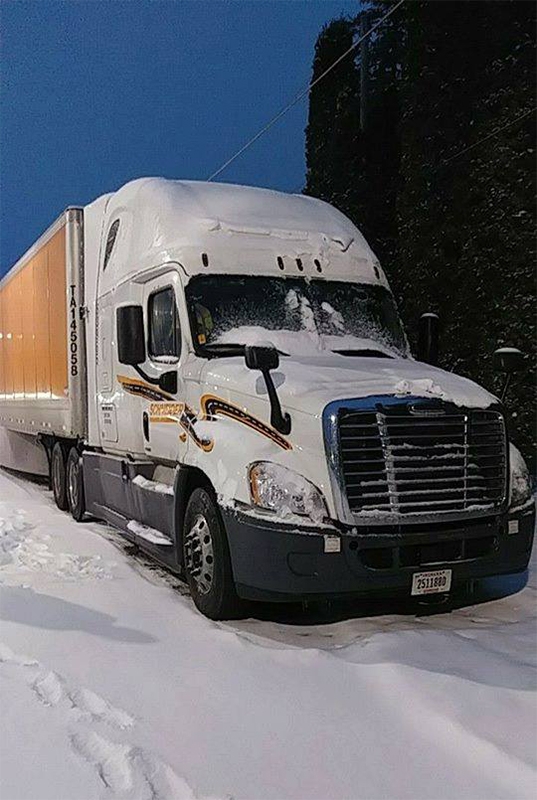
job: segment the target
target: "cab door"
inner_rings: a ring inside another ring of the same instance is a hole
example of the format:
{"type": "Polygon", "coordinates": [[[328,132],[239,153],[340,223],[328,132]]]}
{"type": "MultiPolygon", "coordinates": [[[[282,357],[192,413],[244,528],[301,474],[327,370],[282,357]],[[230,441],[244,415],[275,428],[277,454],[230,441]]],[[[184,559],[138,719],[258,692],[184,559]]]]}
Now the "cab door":
{"type": "Polygon", "coordinates": [[[180,422],[185,396],[181,365],[185,352],[179,314],[179,293],[182,287],[176,270],[170,270],[147,282],[144,286],[144,311],[147,355],[143,370],[149,379],[141,393],[141,421],[145,453],[156,460],[175,462],[182,461],[186,450],[186,438],[180,422]]]}

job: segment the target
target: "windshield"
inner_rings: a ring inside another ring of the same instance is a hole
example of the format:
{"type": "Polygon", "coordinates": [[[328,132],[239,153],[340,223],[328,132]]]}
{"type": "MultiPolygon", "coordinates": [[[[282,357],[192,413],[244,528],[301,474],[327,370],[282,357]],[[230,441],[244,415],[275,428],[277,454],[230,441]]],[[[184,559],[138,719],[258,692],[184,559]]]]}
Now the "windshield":
{"type": "Polygon", "coordinates": [[[254,276],[211,275],[194,277],[185,288],[194,340],[199,350],[214,354],[225,345],[240,345],[270,342],[284,354],[305,354],[327,350],[348,354],[383,355],[408,355],[407,343],[392,295],[382,286],[334,281],[254,276]]]}

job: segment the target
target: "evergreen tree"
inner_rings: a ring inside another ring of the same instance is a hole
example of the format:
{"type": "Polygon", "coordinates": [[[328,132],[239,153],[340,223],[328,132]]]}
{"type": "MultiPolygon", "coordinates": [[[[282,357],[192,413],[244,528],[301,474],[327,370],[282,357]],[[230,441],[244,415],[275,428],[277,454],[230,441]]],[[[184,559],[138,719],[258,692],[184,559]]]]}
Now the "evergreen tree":
{"type": "MultiPolygon", "coordinates": [[[[412,339],[420,312],[437,311],[443,323],[443,366],[470,377],[493,390],[499,390],[501,379],[492,372],[491,355],[496,346],[511,344],[528,352],[528,370],[514,381],[507,400],[512,437],[531,460],[535,451],[534,397],[535,293],[534,114],[511,124],[520,115],[535,108],[535,5],[525,0],[486,2],[413,0],[391,16],[357,54],[312,90],[307,135],[307,192],[332,202],[356,221],[384,263],[412,339]]],[[[366,25],[368,29],[387,11],[387,2],[369,2],[356,20],[338,20],[322,30],[316,46],[314,77],[335,60],[366,25]]]]}
{"type": "MultiPolygon", "coordinates": [[[[379,256],[386,262],[392,259],[396,241],[396,194],[399,166],[398,96],[397,83],[400,78],[401,49],[402,45],[401,22],[391,17],[369,38],[312,90],[306,134],[307,178],[305,192],[331,202],[355,220],[379,256]]],[[[371,1],[355,20],[338,19],[324,27],[316,43],[312,80],[316,78],[362,35],[386,13],[386,3],[371,1]]]]}
{"type": "MultiPolygon", "coordinates": [[[[395,281],[406,323],[414,330],[420,311],[437,310],[443,322],[443,366],[468,376],[494,390],[500,388],[501,378],[492,372],[492,351],[499,345],[512,344],[529,353],[534,349],[534,176],[533,159],[534,121],[531,117],[485,139],[535,104],[534,78],[534,5],[526,2],[448,3],[414,2],[407,7],[407,43],[402,86],[402,135],[401,188],[398,200],[399,251],[395,281]]],[[[534,450],[533,385],[532,358],[528,357],[528,370],[514,381],[507,404],[517,416],[510,418],[512,436],[531,460],[534,450]]]]}
{"type": "MultiPolygon", "coordinates": [[[[359,131],[358,74],[353,56],[343,60],[311,93],[308,123],[306,131],[306,156],[307,162],[306,193],[322,198],[351,213],[352,180],[359,168],[360,154],[356,138],[359,131]]],[[[353,44],[354,22],[343,18],[334,21],[324,27],[316,43],[312,79],[313,81],[344,52],[353,44]]]]}

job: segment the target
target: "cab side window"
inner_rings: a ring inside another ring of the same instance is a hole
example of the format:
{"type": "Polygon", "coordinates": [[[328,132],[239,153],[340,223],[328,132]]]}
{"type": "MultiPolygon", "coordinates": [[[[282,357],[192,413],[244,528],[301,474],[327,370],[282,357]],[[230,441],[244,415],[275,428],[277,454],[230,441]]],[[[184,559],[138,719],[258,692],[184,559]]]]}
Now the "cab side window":
{"type": "Polygon", "coordinates": [[[116,239],[119,228],[120,221],[117,218],[111,225],[108,234],[105,249],[103,265],[103,271],[105,270],[108,264],[116,239]]]}
{"type": "Polygon", "coordinates": [[[153,358],[163,357],[168,358],[178,358],[180,354],[180,326],[174,291],[170,286],[154,293],[149,297],[148,304],[149,335],[148,340],[148,348],[149,356],[153,358]]]}

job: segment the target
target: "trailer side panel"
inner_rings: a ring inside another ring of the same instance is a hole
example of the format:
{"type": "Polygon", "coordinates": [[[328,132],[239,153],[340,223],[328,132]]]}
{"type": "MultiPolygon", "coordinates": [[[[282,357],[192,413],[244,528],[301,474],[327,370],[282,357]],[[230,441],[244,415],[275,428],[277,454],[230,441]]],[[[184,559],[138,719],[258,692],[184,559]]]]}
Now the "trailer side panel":
{"type": "Polygon", "coordinates": [[[73,240],[78,242],[79,232],[73,232],[73,227],[81,223],[81,210],[67,210],[19,261],[0,283],[0,425],[12,430],[28,433],[51,433],[60,436],[83,435],[84,411],[80,408],[83,392],[75,390],[74,383],[86,365],[79,362],[80,312],[78,279],[73,283],[72,274],[82,273],[78,261],[73,265],[73,240]],[[77,305],[74,329],[69,310],[70,301],[77,305]],[[74,339],[74,353],[71,352],[71,335],[74,339]]]}

